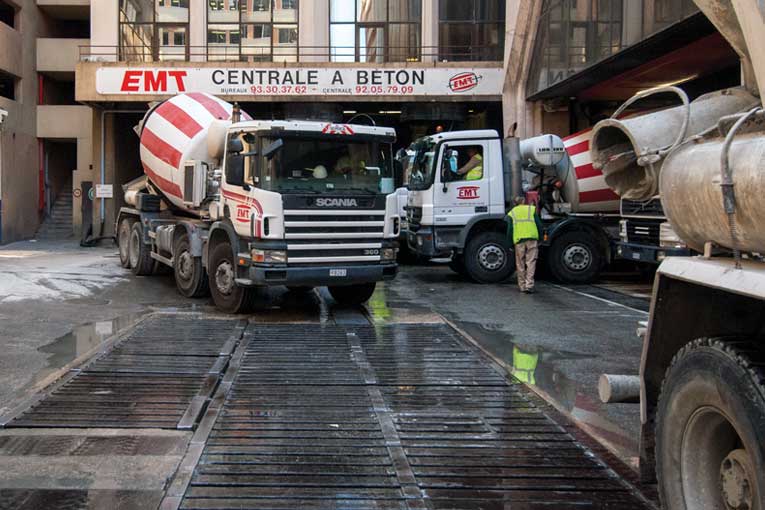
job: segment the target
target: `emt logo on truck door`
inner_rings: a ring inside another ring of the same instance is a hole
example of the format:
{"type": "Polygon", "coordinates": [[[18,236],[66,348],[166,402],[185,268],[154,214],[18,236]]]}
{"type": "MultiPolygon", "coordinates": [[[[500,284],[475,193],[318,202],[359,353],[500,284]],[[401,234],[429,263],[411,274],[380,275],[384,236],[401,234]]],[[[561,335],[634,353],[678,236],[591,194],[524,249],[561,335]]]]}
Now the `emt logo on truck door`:
{"type": "Polygon", "coordinates": [[[479,186],[464,186],[462,187],[458,187],[458,199],[463,199],[467,200],[480,198],[478,192],[480,188],[479,186]]]}
{"type": "Polygon", "coordinates": [[[236,212],[236,221],[244,223],[251,221],[250,214],[250,207],[246,205],[237,205],[236,212]]]}
{"type": "Polygon", "coordinates": [[[452,77],[449,81],[449,87],[452,92],[465,92],[471,90],[477,86],[482,77],[477,75],[475,72],[462,72],[452,77]]]}

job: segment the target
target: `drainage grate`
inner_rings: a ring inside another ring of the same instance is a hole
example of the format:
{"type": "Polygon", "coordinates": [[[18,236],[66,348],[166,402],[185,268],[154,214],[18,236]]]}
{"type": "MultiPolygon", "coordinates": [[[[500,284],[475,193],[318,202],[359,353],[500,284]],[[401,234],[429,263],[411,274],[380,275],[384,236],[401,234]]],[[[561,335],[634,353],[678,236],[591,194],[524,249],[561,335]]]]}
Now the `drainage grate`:
{"type": "Polygon", "coordinates": [[[157,315],[141,323],[112,349],[89,364],[19,416],[5,426],[12,427],[121,427],[192,428],[227,364],[228,358],[244,326],[236,321],[207,319],[194,315],[157,315]]]}
{"type": "Polygon", "coordinates": [[[363,326],[263,325],[247,329],[245,355],[181,503],[183,508],[259,508],[263,509],[374,508],[524,509],[545,508],[646,508],[613,473],[550,418],[520,383],[510,383],[462,340],[454,330],[444,325],[363,326]]]}

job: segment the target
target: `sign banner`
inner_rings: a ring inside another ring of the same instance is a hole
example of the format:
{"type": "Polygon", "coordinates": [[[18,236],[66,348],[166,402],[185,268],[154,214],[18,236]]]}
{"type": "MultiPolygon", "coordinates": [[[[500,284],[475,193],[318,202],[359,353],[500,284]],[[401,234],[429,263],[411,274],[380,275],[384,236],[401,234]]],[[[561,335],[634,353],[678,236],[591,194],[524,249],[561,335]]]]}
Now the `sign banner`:
{"type": "Polygon", "coordinates": [[[502,68],[337,68],[326,67],[308,68],[152,68],[102,67],[96,71],[96,89],[99,94],[106,95],[120,94],[129,95],[171,95],[183,92],[206,92],[214,95],[283,96],[497,96],[502,94],[504,73],[502,68]]]}

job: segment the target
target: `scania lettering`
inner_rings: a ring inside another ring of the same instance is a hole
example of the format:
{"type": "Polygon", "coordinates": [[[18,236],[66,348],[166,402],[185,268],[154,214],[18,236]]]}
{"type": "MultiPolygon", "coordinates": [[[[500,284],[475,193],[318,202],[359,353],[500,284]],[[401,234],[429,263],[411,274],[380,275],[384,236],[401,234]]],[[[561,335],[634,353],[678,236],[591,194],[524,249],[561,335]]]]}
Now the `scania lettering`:
{"type": "Polygon", "coordinates": [[[140,134],[140,156],[145,176],[124,186],[126,207],[121,209],[116,222],[121,263],[136,275],[149,275],[164,264],[173,268],[178,291],[189,298],[211,293],[217,308],[230,313],[245,312],[253,303],[256,287],[284,285],[298,293],[326,284],[336,301],[351,304],[364,302],[372,295],[377,281],[393,279],[397,273],[396,256],[400,224],[392,170],[392,145],[396,133],[389,128],[304,121],[254,121],[228,103],[205,93],[180,94],[152,108],[135,130],[140,134]]]}

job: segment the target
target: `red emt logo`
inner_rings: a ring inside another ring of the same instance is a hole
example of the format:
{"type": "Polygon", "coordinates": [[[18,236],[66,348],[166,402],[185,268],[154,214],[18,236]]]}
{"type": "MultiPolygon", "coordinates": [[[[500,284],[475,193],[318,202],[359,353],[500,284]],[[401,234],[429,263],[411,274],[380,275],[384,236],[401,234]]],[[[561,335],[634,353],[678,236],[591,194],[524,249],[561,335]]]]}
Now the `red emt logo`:
{"type": "Polygon", "coordinates": [[[463,92],[471,90],[477,86],[482,77],[473,72],[462,72],[449,79],[449,88],[454,92],[463,92]]]}
{"type": "Polygon", "coordinates": [[[236,212],[236,220],[243,223],[251,221],[250,214],[250,207],[246,205],[237,205],[236,212]]]}
{"type": "Polygon", "coordinates": [[[147,70],[127,70],[124,74],[120,90],[122,92],[169,92],[169,82],[174,83],[175,89],[179,92],[186,92],[185,81],[187,75],[187,71],[175,70],[168,71],[162,70],[155,71],[147,70]]]}
{"type": "Polygon", "coordinates": [[[480,198],[478,192],[480,186],[464,186],[462,187],[458,187],[458,199],[465,199],[467,200],[480,198]]]}

